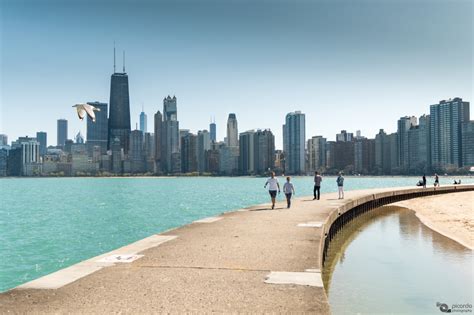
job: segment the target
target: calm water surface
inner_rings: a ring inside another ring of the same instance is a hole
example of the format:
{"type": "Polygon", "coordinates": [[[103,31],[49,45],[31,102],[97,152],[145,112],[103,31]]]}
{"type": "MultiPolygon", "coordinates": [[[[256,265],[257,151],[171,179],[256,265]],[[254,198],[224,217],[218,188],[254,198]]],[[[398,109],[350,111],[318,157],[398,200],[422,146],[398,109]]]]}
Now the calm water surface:
{"type": "Polygon", "coordinates": [[[442,314],[436,303],[445,303],[451,307],[452,304],[473,304],[473,251],[470,250],[423,225],[412,210],[392,206],[380,208],[365,214],[352,221],[332,241],[323,273],[323,278],[333,314],[378,314],[382,313],[403,314],[442,314]]]}
{"type": "MultiPolygon", "coordinates": [[[[263,187],[265,178],[240,178],[30,178],[0,178],[0,292],[28,281],[138,240],[153,234],[186,224],[201,218],[244,207],[270,201],[263,187]]],[[[347,177],[345,184],[346,190],[400,186],[413,186],[420,178],[351,178],[347,177]]],[[[293,179],[298,196],[312,195],[312,177],[297,177],[293,179]]],[[[322,193],[336,192],[335,177],[328,177],[323,180],[322,193]]],[[[453,178],[442,178],[441,183],[451,183],[453,178]]],[[[465,179],[464,182],[474,182],[474,179],[465,179]]],[[[283,197],[279,195],[279,200],[283,202],[283,197]]]]}

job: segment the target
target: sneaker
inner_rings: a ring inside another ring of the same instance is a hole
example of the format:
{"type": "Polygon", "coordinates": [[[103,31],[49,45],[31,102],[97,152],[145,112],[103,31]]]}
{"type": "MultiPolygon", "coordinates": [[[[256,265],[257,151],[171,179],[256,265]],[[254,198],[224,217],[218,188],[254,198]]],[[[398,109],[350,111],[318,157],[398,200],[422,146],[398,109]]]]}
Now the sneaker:
{"type": "Polygon", "coordinates": [[[315,197],[312,199],[315,200],[317,198],[315,197]]]}
{"type": "Polygon", "coordinates": [[[272,205],[272,211],[274,209],[274,205],[272,205]]]}

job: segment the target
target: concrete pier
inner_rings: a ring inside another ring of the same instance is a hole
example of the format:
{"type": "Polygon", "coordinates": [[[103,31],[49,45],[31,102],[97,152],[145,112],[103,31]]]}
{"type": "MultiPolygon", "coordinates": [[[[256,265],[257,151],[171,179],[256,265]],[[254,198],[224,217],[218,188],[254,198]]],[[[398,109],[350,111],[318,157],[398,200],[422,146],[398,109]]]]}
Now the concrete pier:
{"type": "Polygon", "coordinates": [[[279,202],[275,210],[271,210],[268,204],[248,208],[197,221],[191,224],[145,239],[30,282],[0,295],[0,313],[79,313],[83,314],[126,313],[208,313],[212,312],[223,313],[235,312],[258,313],[283,312],[328,314],[331,310],[322,284],[320,272],[330,240],[344,225],[357,215],[386,204],[407,199],[437,194],[474,190],[474,185],[458,185],[435,188],[398,188],[351,191],[345,193],[345,199],[339,201],[336,194],[325,194],[318,202],[309,197],[295,199],[291,209],[286,209],[286,202],[279,202]]]}

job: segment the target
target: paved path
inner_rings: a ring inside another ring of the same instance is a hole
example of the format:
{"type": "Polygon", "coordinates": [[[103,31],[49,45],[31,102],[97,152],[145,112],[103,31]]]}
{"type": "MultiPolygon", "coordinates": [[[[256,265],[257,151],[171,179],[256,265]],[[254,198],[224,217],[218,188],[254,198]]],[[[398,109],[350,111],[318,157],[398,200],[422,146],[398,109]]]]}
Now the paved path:
{"type": "Polygon", "coordinates": [[[330,313],[327,297],[321,283],[320,264],[322,225],[329,217],[330,213],[358,198],[375,194],[384,190],[378,190],[346,192],[346,199],[338,201],[335,194],[325,194],[319,202],[306,197],[295,200],[292,209],[287,209],[281,201],[275,210],[270,210],[268,205],[252,207],[198,222],[154,236],[39,279],[0,295],[0,313],[79,313],[83,314],[126,313],[182,313],[187,312],[216,313],[242,312],[253,313],[330,313]],[[138,254],[144,256],[130,263],[111,263],[106,259],[113,254],[122,255],[122,261],[128,258],[123,254],[138,254]],[[285,284],[280,282],[294,282],[285,284]]]}

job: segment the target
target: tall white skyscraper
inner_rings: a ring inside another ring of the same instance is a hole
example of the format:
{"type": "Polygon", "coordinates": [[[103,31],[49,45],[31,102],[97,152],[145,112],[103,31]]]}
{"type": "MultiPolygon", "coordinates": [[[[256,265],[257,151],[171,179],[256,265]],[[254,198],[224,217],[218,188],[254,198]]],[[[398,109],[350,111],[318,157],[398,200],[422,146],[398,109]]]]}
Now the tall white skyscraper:
{"type": "Polygon", "coordinates": [[[230,113],[228,118],[227,125],[227,133],[226,142],[227,146],[232,147],[238,147],[239,143],[238,142],[238,126],[236,117],[235,113],[230,113]]]}
{"type": "Polygon", "coordinates": [[[284,149],[286,170],[285,169],[286,174],[303,174],[305,171],[305,114],[301,113],[301,111],[296,111],[287,114],[285,123],[283,126],[283,145],[284,149]]]}

